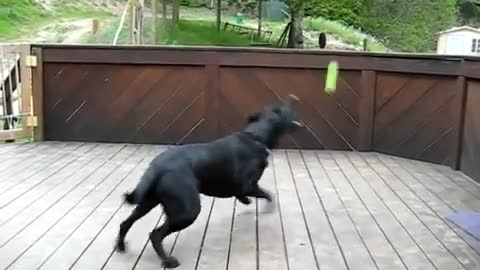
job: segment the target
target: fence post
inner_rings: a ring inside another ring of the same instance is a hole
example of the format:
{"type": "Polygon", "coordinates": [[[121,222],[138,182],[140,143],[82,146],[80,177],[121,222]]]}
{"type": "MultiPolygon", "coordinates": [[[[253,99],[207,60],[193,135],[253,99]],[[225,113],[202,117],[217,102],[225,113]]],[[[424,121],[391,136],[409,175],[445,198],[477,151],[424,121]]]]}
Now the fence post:
{"type": "Polygon", "coordinates": [[[376,81],[376,71],[364,70],[361,73],[361,88],[359,100],[358,104],[359,116],[359,125],[357,141],[357,146],[359,151],[369,151],[373,150],[374,123],[375,111],[375,103],[376,81]]]}
{"type": "Polygon", "coordinates": [[[37,118],[37,123],[35,127],[33,127],[33,141],[40,141],[44,140],[44,130],[43,99],[43,69],[42,48],[32,48],[32,54],[36,56],[37,62],[36,66],[32,68],[32,99],[33,113],[37,118]]]}
{"type": "Polygon", "coordinates": [[[457,95],[455,96],[454,105],[456,122],[456,126],[453,132],[453,140],[454,140],[452,149],[453,155],[452,163],[450,165],[452,169],[456,170],[460,169],[461,158],[462,152],[463,139],[464,123],[465,123],[467,87],[467,79],[463,76],[458,76],[456,81],[457,95]]]}

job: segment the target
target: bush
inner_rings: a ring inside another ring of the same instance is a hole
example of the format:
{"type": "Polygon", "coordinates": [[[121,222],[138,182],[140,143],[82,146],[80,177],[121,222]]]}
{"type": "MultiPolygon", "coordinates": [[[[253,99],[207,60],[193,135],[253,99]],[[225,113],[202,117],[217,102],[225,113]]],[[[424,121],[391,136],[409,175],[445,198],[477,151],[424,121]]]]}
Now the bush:
{"type": "Polygon", "coordinates": [[[370,0],[364,0],[364,8],[362,9],[360,26],[363,30],[375,36],[380,37],[389,48],[409,52],[427,52],[432,51],[435,47],[438,36],[438,32],[444,30],[449,27],[455,22],[456,14],[456,0],[370,0]]]}
{"type": "Polygon", "coordinates": [[[321,17],[332,20],[339,21],[345,24],[358,27],[360,26],[361,20],[360,15],[364,7],[363,0],[310,0],[305,2],[305,15],[313,17],[321,17]]]}
{"type": "Polygon", "coordinates": [[[349,26],[360,29],[380,39],[390,48],[397,50],[411,52],[424,52],[434,50],[438,35],[437,33],[449,27],[455,22],[457,5],[457,0],[307,0],[305,4],[305,12],[306,16],[321,17],[332,20],[339,21],[349,26]]]}

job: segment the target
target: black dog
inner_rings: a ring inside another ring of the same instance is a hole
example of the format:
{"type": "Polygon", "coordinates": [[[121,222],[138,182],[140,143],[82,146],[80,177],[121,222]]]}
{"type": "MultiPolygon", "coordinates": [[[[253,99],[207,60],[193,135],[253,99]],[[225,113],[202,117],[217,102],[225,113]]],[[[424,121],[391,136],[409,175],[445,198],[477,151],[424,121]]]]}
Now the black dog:
{"type": "Polygon", "coordinates": [[[136,207],[128,218],[121,223],[116,245],[119,251],[125,251],[124,238],[135,221],[146,215],[149,211],[159,204],[163,206],[166,217],[166,222],[150,233],[150,240],[155,250],[163,262],[163,267],[172,268],[179,266],[178,260],[174,257],[167,255],[162,245],[163,239],[170,234],[184,229],[192,224],[196,219],[201,209],[200,200],[200,194],[217,197],[236,197],[242,204],[250,204],[251,200],[247,197],[263,198],[272,203],[271,194],[259,187],[258,183],[268,162],[269,149],[275,147],[281,136],[294,130],[296,126],[302,126],[299,122],[295,121],[295,104],[298,99],[291,94],[291,99],[285,104],[270,106],[259,112],[248,117],[248,124],[243,131],[224,137],[209,143],[184,145],[170,149],[154,158],[133,192],[125,194],[125,199],[130,205],[135,203],[136,207]]]}

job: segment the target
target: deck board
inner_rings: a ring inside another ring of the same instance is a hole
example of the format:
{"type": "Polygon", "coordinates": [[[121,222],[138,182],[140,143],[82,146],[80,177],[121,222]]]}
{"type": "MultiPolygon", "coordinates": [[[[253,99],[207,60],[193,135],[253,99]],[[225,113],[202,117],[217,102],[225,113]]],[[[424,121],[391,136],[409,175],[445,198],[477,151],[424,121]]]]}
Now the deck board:
{"type": "MultiPolygon", "coordinates": [[[[480,243],[445,218],[448,214],[459,211],[480,209],[480,186],[463,174],[442,166],[374,153],[363,153],[336,151],[290,150],[274,150],[260,184],[275,195],[275,211],[267,214],[265,201],[254,201],[248,206],[231,199],[222,199],[202,196],[202,210],[197,220],[190,228],[166,238],[165,247],[182,262],[178,269],[190,270],[207,269],[243,270],[252,269],[333,269],[480,269],[480,243]]],[[[149,162],[156,154],[166,150],[166,146],[63,142],[42,142],[29,144],[0,145],[0,153],[5,159],[0,168],[0,269],[130,269],[151,270],[161,268],[160,262],[148,240],[148,233],[162,223],[164,218],[162,208],[158,206],[133,226],[127,237],[127,254],[114,253],[113,247],[119,224],[131,213],[132,207],[122,204],[122,193],[134,187],[149,162]]]]}

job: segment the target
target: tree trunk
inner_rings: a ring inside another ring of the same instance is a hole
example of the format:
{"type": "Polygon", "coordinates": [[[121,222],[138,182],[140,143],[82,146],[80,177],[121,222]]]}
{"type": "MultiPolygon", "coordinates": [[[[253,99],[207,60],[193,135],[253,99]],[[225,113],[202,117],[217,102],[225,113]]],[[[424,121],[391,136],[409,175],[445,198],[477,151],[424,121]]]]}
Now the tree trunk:
{"type": "Polygon", "coordinates": [[[264,1],[260,0],[258,2],[258,22],[257,35],[257,39],[260,40],[262,36],[262,19],[263,21],[262,14],[262,6],[263,2],[264,1]]]}
{"type": "Polygon", "coordinates": [[[291,24],[288,41],[287,46],[289,48],[304,48],[304,44],[303,31],[304,27],[303,23],[304,13],[304,5],[303,0],[301,0],[301,1],[296,8],[292,11],[291,20],[291,24]]]}
{"type": "Polygon", "coordinates": [[[220,31],[221,27],[221,0],[217,0],[216,15],[216,25],[217,31],[220,31]]]}
{"type": "Polygon", "coordinates": [[[180,4],[180,0],[173,0],[172,7],[172,22],[173,24],[177,24],[179,21],[179,14],[180,4]]]}
{"type": "Polygon", "coordinates": [[[157,44],[158,40],[158,29],[157,14],[158,16],[157,9],[157,0],[152,0],[151,4],[152,20],[152,24],[153,40],[153,44],[157,44]]]}
{"type": "Polygon", "coordinates": [[[167,0],[162,0],[162,19],[164,24],[166,23],[167,19],[167,0]]]}

